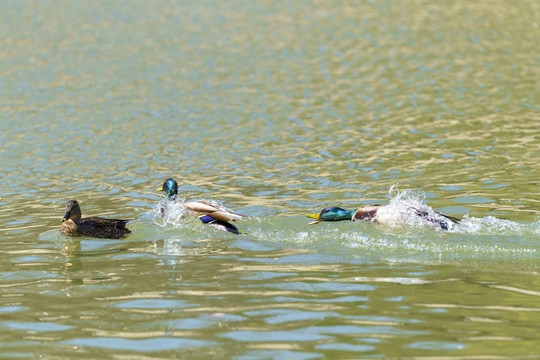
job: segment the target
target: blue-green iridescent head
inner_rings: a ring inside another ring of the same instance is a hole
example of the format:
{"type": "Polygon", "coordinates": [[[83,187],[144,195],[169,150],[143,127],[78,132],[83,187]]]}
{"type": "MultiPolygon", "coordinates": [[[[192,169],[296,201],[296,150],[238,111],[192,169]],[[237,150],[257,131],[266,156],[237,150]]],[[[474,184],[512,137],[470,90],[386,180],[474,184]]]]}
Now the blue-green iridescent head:
{"type": "Polygon", "coordinates": [[[314,214],[307,214],[305,215],[316,220],[308,224],[310,225],[318,223],[322,221],[336,221],[351,220],[356,210],[347,210],[342,208],[336,207],[331,207],[323,209],[320,213],[314,214]]]}
{"type": "Polygon", "coordinates": [[[164,191],[166,195],[166,198],[169,199],[177,195],[178,193],[178,186],[177,182],[173,179],[169,178],[163,183],[162,187],[161,187],[155,190],[158,191],[164,191]]]}

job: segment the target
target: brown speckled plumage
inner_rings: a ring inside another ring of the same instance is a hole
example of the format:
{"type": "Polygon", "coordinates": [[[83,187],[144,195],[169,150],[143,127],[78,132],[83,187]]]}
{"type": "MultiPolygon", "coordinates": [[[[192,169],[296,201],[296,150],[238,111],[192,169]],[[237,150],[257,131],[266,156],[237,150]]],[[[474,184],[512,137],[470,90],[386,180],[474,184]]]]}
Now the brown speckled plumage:
{"type": "Polygon", "coordinates": [[[62,220],[62,225],[60,231],[61,234],[72,237],[81,236],[115,239],[120,238],[132,231],[126,228],[126,225],[129,220],[112,219],[97,217],[82,218],[81,208],[76,200],[69,200],[66,205],[66,212],[62,220]]]}

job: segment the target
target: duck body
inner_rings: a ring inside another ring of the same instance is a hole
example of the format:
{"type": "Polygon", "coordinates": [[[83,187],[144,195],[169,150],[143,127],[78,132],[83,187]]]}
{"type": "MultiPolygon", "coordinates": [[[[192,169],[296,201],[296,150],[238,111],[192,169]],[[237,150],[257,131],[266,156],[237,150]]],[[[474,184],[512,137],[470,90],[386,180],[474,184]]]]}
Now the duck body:
{"type": "Polygon", "coordinates": [[[88,237],[116,239],[120,238],[132,232],[125,226],[129,220],[115,219],[111,219],[99,217],[94,217],[82,218],[82,214],[78,202],[75,200],[69,200],[66,205],[66,212],[63,218],[60,233],[66,236],[75,237],[84,236],[88,237]]]}
{"type": "MultiPolygon", "coordinates": [[[[392,224],[396,222],[396,212],[388,206],[382,205],[366,205],[357,209],[349,210],[337,207],[331,207],[323,209],[320,213],[314,214],[308,214],[307,216],[316,220],[308,224],[310,225],[325,221],[339,221],[348,220],[353,221],[360,220],[369,221],[377,223],[392,224]]],[[[430,208],[430,211],[412,205],[407,207],[407,212],[409,216],[413,216],[427,226],[444,230],[451,230],[454,224],[460,223],[460,220],[454,217],[446,215],[430,208]]]]}
{"type": "Polygon", "coordinates": [[[198,216],[202,223],[213,227],[223,231],[227,231],[236,234],[241,234],[237,227],[229,222],[241,220],[245,216],[231,212],[223,208],[204,201],[191,201],[183,204],[183,207],[198,216]]]}
{"type": "MultiPolygon", "coordinates": [[[[191,201],[182,203],[183,208],[196,215],[200,219],[203,224],[216,228],[223,231],[227,231],[236,234],[241,234],[241,233],[236,226],[230,223],[232,221],[237,221],[242,219],[246,215],[237,214],[215,204],[204,201],[191,201]]],[[[172,179],[167,179],[162,186],[155,191],[164,191],[166,195],[166,199],[172,201],[176,201],[178,197],[178,186],[176,181],[172,179]]],[[[162,215],[166,208],[161,208],[162,215]]]]}

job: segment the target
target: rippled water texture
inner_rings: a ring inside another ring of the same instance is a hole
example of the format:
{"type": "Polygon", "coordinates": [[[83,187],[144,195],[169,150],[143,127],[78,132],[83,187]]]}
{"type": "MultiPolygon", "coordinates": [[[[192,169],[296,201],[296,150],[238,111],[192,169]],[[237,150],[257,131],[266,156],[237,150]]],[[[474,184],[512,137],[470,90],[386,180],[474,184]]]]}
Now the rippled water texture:
{"type": "Polygon", "coordinates": [[[540,154],[540,4],[536,1],[439,1],[289,2],[236,0],[223,2],[206,1],[114,2],[93,1],[1,2],[0,7],[0,141],[2,180],[0,184],[0,355],[4,358],[151,358],[314,359],[318,358],[537,359],[539,326],[540,154]],[[210,228],[179,208],[163,217],[157,208],[164,196],[155,190],[170,176],[179,181],[181,200],[208,200],[249,216],[237,224],[242,236],[210,228]],[[132,232],[126,239],[64,238],[57,233],[67,200],[78,199],[84,215],[129,218],[132,232]],[[311,225],[304,215],[332,205],[353,209],[365,204],[388,204],[395,221],[388,224],[346,221],[311,225]],[[427,228],[407,209],[409,203],[424,209],[435,209],[464,220],[449,232],[427,228]]]}

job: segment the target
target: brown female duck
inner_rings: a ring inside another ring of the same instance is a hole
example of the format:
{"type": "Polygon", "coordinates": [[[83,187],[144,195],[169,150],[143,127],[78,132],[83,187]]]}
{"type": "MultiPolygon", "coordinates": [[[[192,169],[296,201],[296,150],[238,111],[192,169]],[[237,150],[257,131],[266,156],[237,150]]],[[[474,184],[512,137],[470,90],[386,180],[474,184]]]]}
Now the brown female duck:
{"type": "Polygon", "coordinates": [[[118,239],[131,232],[126,226],[126,224],[129,220],[110,219],[97,217],[82,218],[81,208],[76,200],[69,200],[66,205],[66,212],[62,220],[62,225],[60,231],[61,234],[72,237],[81,236],[100,238],[118,239]]]}

